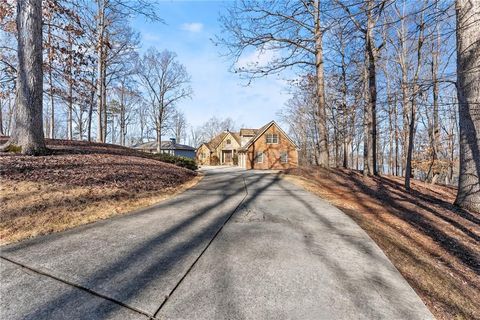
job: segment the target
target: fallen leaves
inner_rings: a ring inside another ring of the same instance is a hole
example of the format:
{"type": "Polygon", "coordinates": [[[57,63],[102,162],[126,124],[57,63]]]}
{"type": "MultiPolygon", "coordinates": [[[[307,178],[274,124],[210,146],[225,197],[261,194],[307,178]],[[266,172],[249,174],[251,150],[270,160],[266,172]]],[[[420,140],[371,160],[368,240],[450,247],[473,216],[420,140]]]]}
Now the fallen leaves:
{"type": "Polygon", "coordinates": [[[377,177],[364,177],[360,172],[351,170],[328,170],[315,167],[291,169],[286,172],[288,178],[335,205],[357,222],[382,249],[396,267],[425,302],[437,319],[479,319],[480,311],[480,241],[480,214],[457,209],[453,204],[456,190],[450,187],[428,184],[415,180],[412,184],[413,192],[406,192],[403,186],[402,178],[389,176],[377,177]]]}
{"type": "Polygon", "coordinates": [[[64,230],[72,227],[132,211],[166,199],[194,185],[200,179],[195,172],[156,160],[136,150],[118,146],[77,141],[47,140],[47,145],[52,151],[52,155],[37,157],[26,156],[4,153],[0,153],[0,243],[7,243],[43,234],[64,230]]]}

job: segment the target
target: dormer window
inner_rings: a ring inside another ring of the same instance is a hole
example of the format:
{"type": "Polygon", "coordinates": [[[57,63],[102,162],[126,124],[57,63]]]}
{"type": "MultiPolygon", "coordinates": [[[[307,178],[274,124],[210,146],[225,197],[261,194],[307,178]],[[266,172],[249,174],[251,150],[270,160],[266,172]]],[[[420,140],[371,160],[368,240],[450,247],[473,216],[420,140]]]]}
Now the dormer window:
{"type": "Polygon", "coordinates": [[[266,143],[269,144],[278,144],[278,134],[266,134],[266,143]]]}

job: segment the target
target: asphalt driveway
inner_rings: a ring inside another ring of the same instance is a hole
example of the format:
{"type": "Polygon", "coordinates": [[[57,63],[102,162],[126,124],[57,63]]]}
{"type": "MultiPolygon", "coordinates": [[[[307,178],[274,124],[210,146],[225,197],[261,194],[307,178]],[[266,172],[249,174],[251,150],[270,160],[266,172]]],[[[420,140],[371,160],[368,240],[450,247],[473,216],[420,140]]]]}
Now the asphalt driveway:
{"type": "Polygon", "coordinates": [[[416,294],[371,239],[345,214],[313,195],[281,179],[278,174],[226,168],[206,169],[206,176],[197,186],[174,198],[144,211],[91,224],[64,232],[37,238],[1,248],[0,271],[0,318],[5,319],[322,319],[429,319],[434,318],[416,294]]]}

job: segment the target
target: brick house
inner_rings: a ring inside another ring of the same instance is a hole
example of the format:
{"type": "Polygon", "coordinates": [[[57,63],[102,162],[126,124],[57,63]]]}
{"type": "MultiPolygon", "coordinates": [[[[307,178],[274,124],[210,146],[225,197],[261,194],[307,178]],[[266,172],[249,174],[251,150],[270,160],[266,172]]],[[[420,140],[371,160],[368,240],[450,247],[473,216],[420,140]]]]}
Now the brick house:
{"type": "Polygon", "coordinates": [[[237,152],[241,145],[241,141],[239,135],[235,133],[227,131],[223,132],[215,137],[208,143],[202,143],[197,149],[197,163],[201,165],[232,165],[237,164],[237,152]]]}
{"type": "Polygon", "coordinates": [[[284,169],[298,166],[298,154],[297,147],[291,138],[273,121],[258,129],[241,129],[239,133],[228,132],[224,132],[215,137],[209,143],[203,143],[197,150],[197,162],[201,165],[237,165],[246,169],[284,169]]]}

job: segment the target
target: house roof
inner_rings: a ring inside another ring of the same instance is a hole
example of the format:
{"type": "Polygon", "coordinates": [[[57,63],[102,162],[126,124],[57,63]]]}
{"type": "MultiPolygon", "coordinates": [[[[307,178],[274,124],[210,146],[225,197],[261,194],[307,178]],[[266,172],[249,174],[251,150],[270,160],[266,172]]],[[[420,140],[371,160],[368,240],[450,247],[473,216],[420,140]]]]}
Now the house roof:
{"type": "Polygon", "coordinates": [[[229,134],[236,140],[239,145],[241,144],[240,141],[241,141],[240,137],[237,133],[226,131],[225,131],[212,138],[208,143],[204,143],[210,151],[214,151],[222,142],[228,135],[229,134]]]}
{"type": "Polygon", "coordinates": [[[295,146],[296,146],[296,144],[281,128],[275,121],[271,121],[259,129],[258,130],[255,136],[250,139],[246,144],[239,149],[239,151],[245,151],[261,136],[265,133],[265,131],[273,125],[275,125],[284,136],[295,146]]]}
{"type": "MultiPolygon", "coordinates": [[[[191,146],[175,143],[174,142],[170,140],[171,141],[162,141],[161,144],[161,149],[164,150],[180,150],[195,151],[195,148],[191,147],[191,146]]],[[[147,150],[153,150],[157,148],[157,142],[155,141],[148,141],[150,142],[142,143],[133,146],[133,148],[147,150]]]]}
{"type": "Polygon", "coordinates": [[[204,143],[210,151],[214,151],[215,149],[221,142],[225,137],[227,134],[227,132],[222,132],[211,139],[209,142],[205,143],[204,143]]]}

